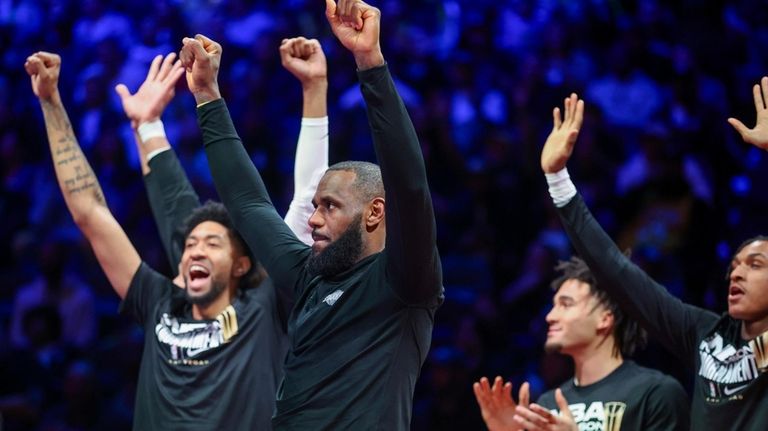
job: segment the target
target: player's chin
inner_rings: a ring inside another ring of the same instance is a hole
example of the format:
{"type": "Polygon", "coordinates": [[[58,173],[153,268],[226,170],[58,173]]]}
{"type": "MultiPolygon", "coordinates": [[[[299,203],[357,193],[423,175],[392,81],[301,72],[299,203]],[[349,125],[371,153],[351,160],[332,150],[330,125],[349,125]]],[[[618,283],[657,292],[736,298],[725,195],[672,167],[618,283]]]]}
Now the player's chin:
{"type": "Polygon", "coordinates": [[[548,339],[545,343],[544,348],[545,352],[550,353],[556,353],[561,352],[563,348],[563,344],[559,341],[553,340],[548,339]]]}

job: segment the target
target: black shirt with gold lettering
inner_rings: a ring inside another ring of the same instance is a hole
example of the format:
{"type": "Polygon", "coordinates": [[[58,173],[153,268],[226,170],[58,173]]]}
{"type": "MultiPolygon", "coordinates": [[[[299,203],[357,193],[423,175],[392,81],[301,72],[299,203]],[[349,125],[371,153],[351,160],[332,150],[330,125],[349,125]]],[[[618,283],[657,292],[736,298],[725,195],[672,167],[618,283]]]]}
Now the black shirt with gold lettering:
{"type": "Polygon", "coordinates": [[[145,339],[138,381],[133,430],[270,430],[277,386],[282,375],[282,365],[288,347],[284,319],[280,318],[275,290],[268,279],[257,287],[239,291],[232,303],[214,320],[196,320],[191,317],[191,306],[186,300],[183,289],[176,286],[169,279],[142,263],[134,277],[120,310],[134,317],[144,327],[145,339]]]}
{"type": "MultiPolygon", "coordinates": [[[[577,386],[572,379],[559,386],[569,404],[569,408],[580,431],[685,431],[689,430],[689,402],[685,391],[677,380],[658,371],[642,367],[631,361],[625,361],[616,370],[598,382],[584,386],[577,386]]],[[[536,403],[558,414],[558,408],[554,396],[554,389],[542,395],[536,403]]]]}

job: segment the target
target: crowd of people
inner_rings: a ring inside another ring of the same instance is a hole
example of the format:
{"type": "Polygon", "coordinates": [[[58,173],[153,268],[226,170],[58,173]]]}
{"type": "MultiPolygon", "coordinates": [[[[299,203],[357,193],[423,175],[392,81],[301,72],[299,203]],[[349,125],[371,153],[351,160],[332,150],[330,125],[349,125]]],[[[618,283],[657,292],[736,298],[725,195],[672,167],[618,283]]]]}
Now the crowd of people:
{"type": "MultiPolygon", "coordinates": [[[[727,294],[722,278],[740,241],[764,231],[762,215],[768,201],[761,191],[768,159],[762,150],[744,144],[725,120],[732,115],[751,124],[754,112],[750,85],[767,73],[768,12],[755,0],[703,5],[693,1],[571,2],[543,1],[423,1],[415,4],[394,0],[382,2],[382,44],[390,70],[419,136],[431,192],[446,300],[435,315],[431,346],[415,388],[412,429],[479,429],[483,424],[471,384],[485,374],[529,384],[533,399],[574,375],[567,358],[543,352],[556,263],[573,255],[539,169],[540,148],[551,128],[551,109],[574,90],[589,103],[579,143],[568,166],[580,193],[602,226],[640,267],[685,302],[724,312],[727,294]]],[[[1,273],[6,281],[0,291],[0,409],[6,429],[129,429],[133,422],[135,392],[144,334],[132,320],[118,314],[119,299],[66,209],[51,164],[42,116],[23,66],[31,52],[58,52],[65,61],[58,84],[78,141],[91,164],[111,210],[146,263],[169,276],[177,271],[167,259],[144,189],[132,128],[114,87],[121,82],[134,92],[144,80],[153,57],[180,51],[182,38],[202,32],[225,47],[219,85],[237,131],[281,215],[287,210],[293,193],[294,148],[301,124],[301,88],[282,67],[278,49],[284,38],[300,35],[319,39],[328,60],[329,161],[376,160],[351,55],[333,36],[323,15],[324,3],[304,0],[251,2],[173,1],[147,2],[0,0],[0,141],[2,182],[0,206],[1,273]]],[[[182,82],[162,116],[168,138],[199,197],[219,200],[203,147],[192,95],[182,82]]],[[[690,377],[651,341],[651,347],[636,354],[640,363],[664,370],[690,389],[690,377]]]]}

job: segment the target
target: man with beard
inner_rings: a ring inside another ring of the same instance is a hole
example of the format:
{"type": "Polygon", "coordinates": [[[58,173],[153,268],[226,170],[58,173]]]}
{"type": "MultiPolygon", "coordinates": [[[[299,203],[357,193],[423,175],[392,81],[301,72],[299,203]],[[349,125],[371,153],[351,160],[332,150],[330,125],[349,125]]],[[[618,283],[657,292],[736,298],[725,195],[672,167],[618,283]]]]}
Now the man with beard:
{"type": "Polygon", "coordinates": [[[545,347],[548,352],[558,352],[571,357],[574,362],[575,376],[555,390],[551,390],[542,395],[535,404],[529,404],[529,387],[527,383],[521,385],[518,406],[511,397],[511,383],[504,384],[502,378],[497,376],[492,387],[486,377],[472,385],[483,417],[490,431],[547,430],[639,430],[665,430],[688,431],[688,399],[682,387],[676,380],[657,371],[642,367],[625,358],[645,343],[646,334],[636,323],[627,317],[618,306],[598,284],[583,260],[573,256],[569,261],[562,262],[555,268],[563,274],[551,283],[555,293],[552,310],[545,316],[549,327],[545,347]]]}
{"type": "MultiPolygon", "coordinates": [[[[208,203],[192,211],[182,231],[184,242],[179,265],[183,289],[142,262],[137,252],[107,207],[100,187],[75,138],[57,88],[61,60],[57,55],[40,52],[29,57],[25,66],[43,111],[56,174],[67,205],[76,223],[90,243],[98,260],[114,289],[123,300],[120,309],[136,318],[146,331],[136,398],[134,429],[201,430],[221,429],[234,430],[270,429],[274,396],[288,343],[285,326],[291,303],[278,297],[274,288],[261,282],[261,274],[253,270],[253,261],[243,240],[235,230],[223,205],[208,203]]],[[[160,57],[153,62],[145,84],[153,88],[154,102],[140,105],[162,109],[172,95],[173,87],[184,71],[170,53],[160,65],[160,57]]]]}
{"type": "Polygon", "coordinates": [[[287,324],[291,346],[285,364],[285,375],[278,391],[274,429],[371,429],[404,430],[409,429],[414,386],[430,346],[435,311],[443,301],[441,269],[435,241],[435,220],[423,161],[416,133],[390,76],[379,45],[380,11],[358,0],[342,0],[337,4],[327,0],[326,15],[336,36],[355,57],[380,168],[370,163],[348,162],[331,166],[320,182],[312,202],[316,208],[309,221],[314,242],[309,248],[294,236],[275,211],[262,180],[245,151],[218,90],[217,77],[222,48],[219,44],[201,35],[184,39],[181,60],[186,69],[188,85],[198,104],[197,112],[209,164],[219,194],[232,215],[233,221],[277,285],[292,286],[298,299],[287,324]]]}
{"type": "MultiPolygon", "coordinates": [[[[541,167],[547,178],[550,194],[574,247],[594,271],[599,283],[621,304],[623,310],[637,320],[650,334],[682,361],[685,368],[695,373],[691,412],[691,428],[697,430],[764,430],[768,428],[768,356],[765,349],[768,344],[768,237],[760,236],[745,241],[734,253],[728,273],[728,312],[721,315],[681,302],[622,254],[591,214],[570,179],[566,166],[575,145],[583,120],[584,103],[573,93],[565,102],[565,114],[562,120],[558,109],[554,111],[554,127],[542,150],[541,167]]],[[[763,77],[759,85],[752,87],[757,119],[756,127],[750,129],[736,119],[728,119],[745,141],[762,149],[768,149],[768,77],[763,77]]]]}

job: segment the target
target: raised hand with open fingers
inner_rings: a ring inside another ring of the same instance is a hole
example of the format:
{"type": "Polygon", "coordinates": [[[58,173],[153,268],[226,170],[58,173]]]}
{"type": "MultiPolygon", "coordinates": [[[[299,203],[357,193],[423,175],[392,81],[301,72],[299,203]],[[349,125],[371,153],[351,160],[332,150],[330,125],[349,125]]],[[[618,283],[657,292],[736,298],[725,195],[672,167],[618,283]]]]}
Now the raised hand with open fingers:
{"type": "Polygon", "coordinates": [[[339,0],[338,4],[333,0],[326,0],[326,16],[333,32],[342,44],[353,53],[358,67],[361,71],[384,64],[384,60],[380,45],[380,22],[381,14],[380,10],[360,0],[339,0]]]}
{"type": "Polygon", "coordinates": [[[556,415],[544,407],[537,404],[530,404],[527,408],[523,406],[517,406],[514,421],[520,426],[529,431],[578,431],[578,427],[574,420],[567,401],[562,393],[561,389],[557,388],[555,392],[555,399],[561,414],[556,415]]]}
{"type": "MultiPolygon", "coordinates": [[[[481,378],[480,381],[473,384],[473,389],[478,403],[481,409],[481,413],[486,425],[490,431],[517,431],[523,429],[513,419],[517,405],[511,395],[512,386],[511,382],[504,383],[502,377],[496,376],[492,387],[486,377],[481,378]]],[[[530,397],[529,385],[526,381],[520,388],[518,398],[520,405],[528,406],[530,397]]]]}
{"type": "Polygon", "coordinates": [[[58,96],[58,82],[61,66],[61,59],[59,55],[41,51],[33,54],[27,58],[24,66],[26,71],[30,77],[34,94],[42,100],[48,100],[55,96],[58,96]]]}
{"type": "Polygon", "coordinates": [[[554,173],[563,169],[570,157],[577,139],[580,128],[583,122],[584,106],[583,100],[579,100],[577,94],[573,93],[565,99],[564,106],[565,112],[563,118],[558,107],[554,108],[553,113],[553,128],[544,145],[541,155],[541,167],[545,173],[554,173]]]}
{"type": "Polygon", "coordinates": [[[184,74],[184,69],[179,60],[175,61],[176,53],[170,53],[164,57],[160,55],[156,56],[151,64],[146,78],[135,94],[131,94],[124,84],[117,85],[115,89],[121,99],[124,111],[135,127],[143,123],[159,119],[168,103],[172,100],[175,93],[175,86],[180,77],[184,74]]]}
{"type": "Polygon", "coordinates": [[[755,127],[751,129],[744,125],[744,123],[734,117],[727,120],[741,136],[745,142],[756,146],[767,151],[768,149],[768,77],[763,77],[759,84],[754,85],[753,90],[753,96],[757,118],[755,127]]]}
{"type": "Polygon", "coordinates": [[[198,104],[204,103],[221,98],[218,85],[217,79],[222,53],[222,48],[220,44],[198,33],[194,38],[183,38],[183,45],[179,57],[182,65],[186,71],[186,78],[189,89],[193,94],[198,104]]]}
{"type": "Polygon", "coordinates": [[[307,39],[303,37],[295,37],[297,38],[284,39],[281,44],[279,50],[282,64],[284,68],[290,72],[305,86],[311,85],[314,83],[323,83],[327,82],[327,64],[325,55],[319,42],[315,39],[307,39]]]}

